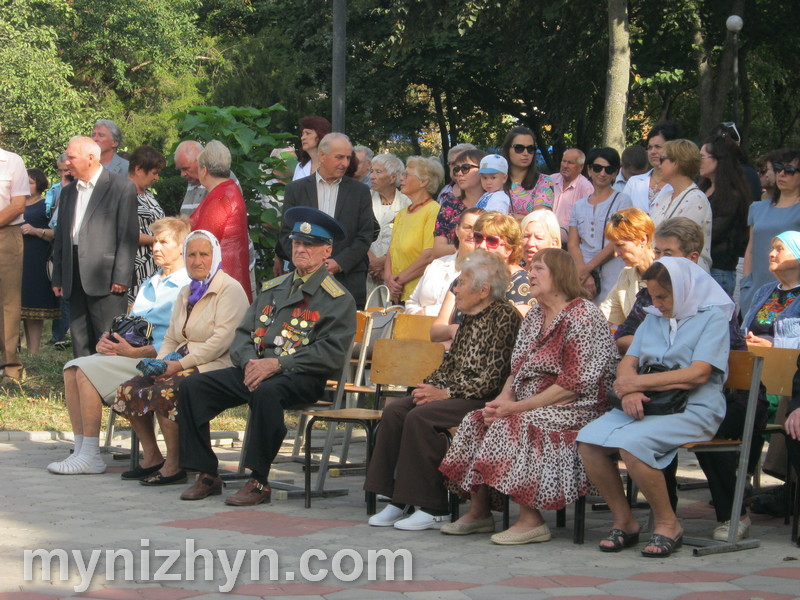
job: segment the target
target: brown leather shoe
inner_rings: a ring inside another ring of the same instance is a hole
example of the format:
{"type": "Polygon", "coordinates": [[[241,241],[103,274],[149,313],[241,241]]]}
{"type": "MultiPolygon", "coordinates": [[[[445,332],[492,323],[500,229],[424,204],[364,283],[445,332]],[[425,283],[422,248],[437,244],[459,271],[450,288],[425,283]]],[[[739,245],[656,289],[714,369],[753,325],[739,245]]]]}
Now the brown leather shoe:
{"type": "Polygon", "coordinates": [[[235,494],[225,499],[225,504],[233,506],[253,506],[262,503],[270,503],[271,489],[269,484],[263,484],[252,478],[245,483],[247,484],[235,494]]]}
{"type": "Polygon", "coordinates": [[[212,495],[220,495],[222,491],[222,481],[220,477],[204,473],[199,473],[195,482],[192,486],[184,491],[180,496],[181,500],[200,500],[212,495]]]}

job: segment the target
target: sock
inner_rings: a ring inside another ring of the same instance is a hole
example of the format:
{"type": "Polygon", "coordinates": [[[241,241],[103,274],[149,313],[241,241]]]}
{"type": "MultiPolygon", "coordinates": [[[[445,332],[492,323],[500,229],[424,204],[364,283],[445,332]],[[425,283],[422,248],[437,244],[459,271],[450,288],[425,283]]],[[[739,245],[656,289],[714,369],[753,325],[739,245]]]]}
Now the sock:
{"type": "Polygon", "coordinates": [[[74,437],[74,444],[73,455],[78,455],[80,452],[83,443],[84,437],[82,434],[75,434],[74,437]]]}
{"type": "Polygon", "coordinates": [[[91,460],[96,460],[100,456],[99,443],[99,437],[88,437],[84,436],[80,453],[81,457],[91,460]]]}
{"type": "Polygon", "coordinates": [[[433,516],[445,516],[450,514],[450,512],[446,510],[438,509],[434,509],[423,507],[419,507],[422,511],[433,516]]]}
{"type": "Polygon", "coordinates": [[[268,475],[263,475],[258,472],[254,471],[251,471],[251,477],[263,485],[269,484],[268,483],[268,475]]]}

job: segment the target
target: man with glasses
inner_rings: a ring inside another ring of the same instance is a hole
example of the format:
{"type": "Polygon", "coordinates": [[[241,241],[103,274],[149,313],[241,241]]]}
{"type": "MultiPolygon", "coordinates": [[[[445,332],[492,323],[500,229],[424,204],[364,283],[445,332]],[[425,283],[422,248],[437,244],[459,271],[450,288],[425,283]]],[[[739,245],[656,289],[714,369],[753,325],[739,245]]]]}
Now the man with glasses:
{"type": "Polygon", "coordinates": [[[578,200],[591,194],[593,190],[590,180],[581,173],[585,160],[585,154],[577,148],[572,148],[565,151],[562,156],[560,171],[550,176],[554,184],[554,199],[553,210],[558,219],[561,231],[562,245],[566,244],[568,235],[569,223],[573,206],[578,200]]]}

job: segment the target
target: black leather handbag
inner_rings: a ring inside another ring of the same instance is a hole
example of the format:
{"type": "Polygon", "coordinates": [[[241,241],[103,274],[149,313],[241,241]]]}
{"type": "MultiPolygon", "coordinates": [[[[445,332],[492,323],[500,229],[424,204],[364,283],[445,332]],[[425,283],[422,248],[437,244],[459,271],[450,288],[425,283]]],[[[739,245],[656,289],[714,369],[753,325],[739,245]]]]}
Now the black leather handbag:
{"type": "MultiPolygon", "coordinates": [[[[645,416],[654,415],[666,415],[682,413],[686,408],[691,390],[673,389],[664,391],[652,392],[645,395],[651,400],[643,403],[643,407],[645,416]]],[[[638,374],[647,374],[664,372],[679,369],[678,365],[672,368],[659,364],[649,364],[638,367],[638,374]]],[[[611,389],[607,396],[609,401],[613,407],[622,410],[622,400],[611,389]]]]}
{"type": "MultiPolygon", "coordinates": [[[[153,341],[152,333],[153,327],[151,323],[142,317],[136,316],[122,315],[114,318],[108,334],[116,333],[127,341],[132,347],[140,347],[152,345],[153,341]]],[[[110,341],[117,342],[113,336],[109,335],[110,341]]]]}

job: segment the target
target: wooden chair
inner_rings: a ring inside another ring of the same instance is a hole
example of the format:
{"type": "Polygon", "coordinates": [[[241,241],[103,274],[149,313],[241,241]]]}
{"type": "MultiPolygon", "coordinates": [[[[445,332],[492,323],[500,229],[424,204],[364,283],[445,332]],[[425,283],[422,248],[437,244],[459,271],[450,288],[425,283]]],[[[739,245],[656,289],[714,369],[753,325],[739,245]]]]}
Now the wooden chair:
{"type": "Polygon", "coordinates": [[[430,330],[436,318],[435,316],[415,315],[401,313],[396,316],[394,329],[393,338],[401,340],[409,340],[430,341],[430,330]]]}
{"type": "Polygon", "coordinates": [[[731,389],[748,391],[748,399],[743,430],[742,440],[713,439],[708,441],[685,444],[681,447],[693,452],[737,452],[739,457],[735,489],[731,513],[728,540],[724,542],[703,538],[684,537],[684,542],[688,545],[697,546],[693,551],[695,556],[699,556],[758,547],[761,541],[755,539],[747,539],[736,542],[736,538],[740,521],[740,513],[747,476],[747,467],[753,432],[764,359],[752,353],[743,351],[731,351],[728,366],[728,377],[724,387],[731,389]]]}
{"type": "MultiPolygon", "coordinates": [[[[311,501],[311,430],[315,422],[320,421],[328,422],[331,429],[339,422],[361,425],[367,433],[366,461],[368,465],[374,445],[376,430],[380,422],[382,401],[387,393],[387,386],[411,387],[420,383],[437,368],[443,359],[444,352],[443,345],[426,341],[382,339],[376,341],[373,353],[371,379],[375,386],[375,410],[353,408],[325,411],[305,410],[304,415],[307,419],[305,442],[305,506],[310,509],[311,501]]],[[[374,514],[376,510],[376,497],[374,493],[366,492],[367,514],[374,514]]],[[[323,463],[321,461],[317,487],[324,483],[323,463]]]]}

